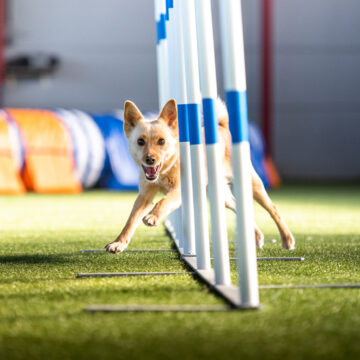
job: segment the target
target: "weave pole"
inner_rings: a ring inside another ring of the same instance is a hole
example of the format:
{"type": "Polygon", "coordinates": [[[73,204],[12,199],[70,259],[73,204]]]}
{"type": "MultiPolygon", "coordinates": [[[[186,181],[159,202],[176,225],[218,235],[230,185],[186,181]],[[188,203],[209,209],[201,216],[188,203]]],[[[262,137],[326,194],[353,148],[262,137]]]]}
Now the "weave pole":
{"type": "Polygon", "coordinates": [[[186,86],[185,67],[182,41],[181,24],[181,20],[178,5],[177,8],[175,0],[170,16],[169,20],[173,27],[173,39],[174,43],[173,50],[173,59],[175,79],[176,84],[175,88],[174,97],[177,102],[178,114],[179,138],[180,159],[181,167],[181,188],[182,204],[180,213],[174,215],[178,218],[181,217],[181,232],[179,247],[183,248],[184,254],[195,254],[195,225],[194,218],[193,195],[190,147],[190,140],[188,119],[187,112],[187,105],[186,86]]]}
{"type": "Polygon", "coordinates": [[[211,0],[195,0],[198,51],[199,55],[199,70],[202,99],[205,134],[208,175],[208,193],[210,205],[211,225],[211,237],[214,261],[215,280],[216,284],[231,285],[226,219],[225,215],[224,182],[221,153],[218,130],[218,120],[216,108],[217,96],[217,90],[216,71],[212,21],[211,0]]]}
{"type": "MultiPolygon", "coordinates": [[[[166,23],[166,29],[168,57],[168,74],[167,78],[169,94],[166,100],[173,98],[177,99],[177,90],[178,92],[176,66],[174,60],[176,54],[175,29],[176,31],[174,22],[169,19],[174,17],[173,12],[173,0],[162,0],[165,5],[166,10],[165,15],[166,23]]],[[[189,248],[188,244],[193,244],[194,242],[190,236],[189,240],[185,239],[183,244],[184,235],[183,237],[182,216],[182,210],[181,208],[173,211],[173,212],[170,216],[176,236],[176,239],[181,247],[183,247],[185,243],[185,248],[188,249],[189,248]]],[[[184,192],[187,193],[187,190],[184,189],[184,192]]],[[[190,203],[192,205],[192,196],[190,203]]],[[[188,235],[188,232],[185,234],[188,235]]],[[[190,178],[191,180],[191,173],[190,178]]]]}
{"type": "MultiPolygon", "coordinates": [[[[203,150],[200,116],[200,106],[201,100],[196,36],[196,26],[193,2],[192,0],[175,0],[174,4],[175,16],[177,27],[176,32],[182,34],[182,42],[177,43],[178,50],[183,46],[183,53],[182,58],[184,61],[183,67],[186,83],[186,103],[180,103],[187,114],[189,132],[193,194],[194,217],[195,229],[195,240],[198,269],[207,270],[211,269],[208,227],[207,204],[206,193],[205,162],[203,150]]],[[[183,171],[186,165],[182,163],[181,170],[183,171]]],[[[179,85],[184,85],[182,81],[179,85]]],[[[180,90],[184,93],[184,88],[180,90]]]]}
{"type": "Polygon", "coordinates": [[[157,31],[157,44],[156,48],[157,62],[158,91],[159,99],[159,108],[161,109],[169,98],[169,85],[168,76],[169,72],[168,59],[168,47],[166,29],[166,11],[165,0],[154,0],[155,18],[156,25],[157,31]]]}
{"type": "Polygon", "coordinates": [[[221,0],[219,2],[224,79],[224,85],[226,93],[226,99],[229,115],[229,121],[232,138],[232,160],[234,180],[233,186],[237,209],[237,226],[236,235],[240,297],[242,307],[255,308],[259,307],[259,297],[254,229],[254,216],[252,192],[251,177],[250,144],[249,146],[248,127],[245,61],[241,5],[240,0],[221,0]]]}
{"type": "Polygon", "coordinates": [[[167,46],[168,56],[167,54],[168,62],[168,74],[166,80],[168,84],[168,98],[165,100],[167,101],[172,98],[175,98],[176,90],[177,86],[176,81],[175,65],[173,59],[175,52],[175,45],[176,45],[174,40],[175,36],[174,22],[170,20],[170,16],[173,17],[173,0],[162,0],[163,4],[165,1],[165,20],[166,36],[167,46]]]}

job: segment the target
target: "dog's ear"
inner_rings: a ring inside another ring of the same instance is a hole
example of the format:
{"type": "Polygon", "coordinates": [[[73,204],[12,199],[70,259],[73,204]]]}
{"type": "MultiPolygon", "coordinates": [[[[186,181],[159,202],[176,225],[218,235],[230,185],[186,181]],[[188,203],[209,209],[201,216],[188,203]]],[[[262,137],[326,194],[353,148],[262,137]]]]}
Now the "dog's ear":
{"type": "Polygon", "coordinates": [[[124,127],[125,135],[128,137],[133,128],[136,126],[139,121],[140,120],[144,118],[141,112],[140,111],[133,102],[129,101],[126,101],[124,105],[124,127]]]}
{"type": "Polygon", "coordinates": [[[173,130],[177,129],[178,123],[178,118],[176,101],[174,99],[170,99],[164,106],[161,112],[159,117],[163,119],[167,124],[170,128],[175,129],[173,130]]]}

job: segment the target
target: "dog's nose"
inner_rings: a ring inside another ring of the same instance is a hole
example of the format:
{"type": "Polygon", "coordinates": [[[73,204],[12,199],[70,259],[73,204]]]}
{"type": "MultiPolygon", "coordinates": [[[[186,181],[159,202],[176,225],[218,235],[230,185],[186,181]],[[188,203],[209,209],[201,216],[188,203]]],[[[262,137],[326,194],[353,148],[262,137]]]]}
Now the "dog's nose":
{"type": "Polygon", "coordinates": [[[154,156],[146,156],[146,164],[151,165],[153,165],[154,164],[156,160],[154,156]]]}

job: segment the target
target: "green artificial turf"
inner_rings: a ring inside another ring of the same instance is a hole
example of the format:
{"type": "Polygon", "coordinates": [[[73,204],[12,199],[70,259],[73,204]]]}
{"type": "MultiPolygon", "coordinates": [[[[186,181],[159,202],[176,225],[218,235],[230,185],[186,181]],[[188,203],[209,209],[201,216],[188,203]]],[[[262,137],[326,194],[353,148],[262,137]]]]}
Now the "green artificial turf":
{"type": "MultiPolygon", "coordinates": [[[[220,305],[224,303],[189,274],[177,276],[125,278],[75,279],[78,272],[143,271],[187,271],[175,253],[125,253],[118,255],[95,253],[80,254],[83,248],[101,248],[116,237],[128,216],[135,194],[89,192],[78,196],[43,196],[31,194],[21,197],[0,197],[0,359],[228,359],[309,359],[316,358],[339,359],[354,359],[360,357],[360,289],[289,289],[260,291],[262,309],[258,311],[221,313],[146,313],[90,314],[83,311],[87,305],[102,304],[220,305]]],[[[296,238],[296,251],[288,252],[281,248],[276,227],[266,213],[256,205],[256,221],[268,239],[277,238],[277,244],[266,243],[265,248],[258,252],[258,256],[305,256],[305,262],[258,262],[260,284],[360,283],[360,186],[288,186],[270,193],[279,207],[296,238]]],[[[172,248],[163,226],[150,228],[140,225],[129,248],[172,248]]],[[[234,215],[228,212],[229,239],[234,239],[234,215]]],[[[232,281],[236,282],[235,264],[232,264],[232,281]]],[[[231,254],[234,254],[234,244],[230,242],[231,254]]]]}

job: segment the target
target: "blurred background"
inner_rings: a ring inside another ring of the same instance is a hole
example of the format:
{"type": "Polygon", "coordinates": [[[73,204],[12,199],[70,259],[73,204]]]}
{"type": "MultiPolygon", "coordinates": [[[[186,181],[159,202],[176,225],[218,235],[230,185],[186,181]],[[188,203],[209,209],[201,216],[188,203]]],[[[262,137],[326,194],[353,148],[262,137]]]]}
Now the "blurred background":
{"type": "MultiPolygon", "coordinates": [[[[285,180],[358,180],[360,176],[360,162],[358,157],[360,146],[360,97],[358,88],[360,81],[360,2],[356,0],[242,0],[243,8],[249,108],[250,119],[262,129],[268,142],[267,151],[272,158],[279,174],[285,180]]],[[[135,0],[30,0],[0,0],[2,11],[1,35],[5,42],[0,57],[5,65],[1,97],[2,108],[78,109],[91,114],[110,114],[121,119],[119,113],[125,100],[131,98],[143,111],[158,111],[156,63],[156,31],[153,1],[135,0]]],[[[219,92],[223,95],[217,2],[213,0],[213,9],[219,92]]]]}

